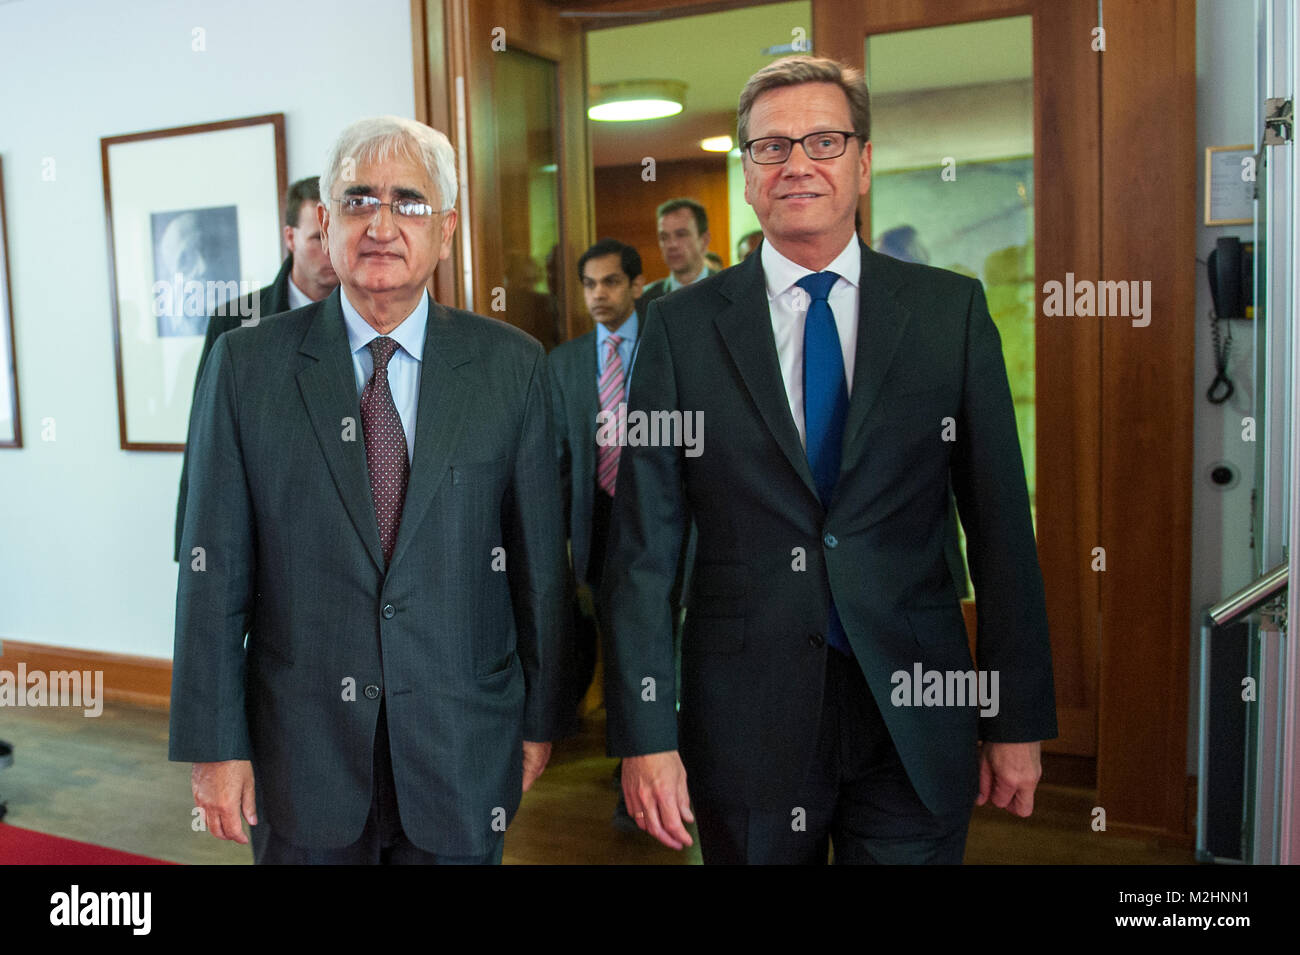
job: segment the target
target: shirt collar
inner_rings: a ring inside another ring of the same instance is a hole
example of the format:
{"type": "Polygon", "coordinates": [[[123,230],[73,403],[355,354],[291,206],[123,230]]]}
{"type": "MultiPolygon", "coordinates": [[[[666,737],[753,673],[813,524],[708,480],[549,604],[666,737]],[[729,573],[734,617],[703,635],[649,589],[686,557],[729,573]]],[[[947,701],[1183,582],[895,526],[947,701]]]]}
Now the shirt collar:
{"type": "Polygon", "coordinates": [[[683,284],[676,279],[675,273],[670,272],[668,276],[668,290],[671,291],[686,287],[686,284],[693,284],[701,280],[711,274],[707,263],[690,283],[683,284]]]}
{"type": "MultiPolygon", "coordinates": [[[[396,341],[401,348],[418,361],[422,360],[429,308],[429,298],[426,290],[416,307],[388,336],[396,341]]],[[[351,352],[355,354],[380,334],[366,321],[349,301],[345,291],[340,285],[340,297],[351,352]]]]}
{"type": "Polygon", "coordinates": [[[291,277],[288,277],[288,296],[291,309],[299,308],[312,303],[313,300],[308,297],[293,281],[291,277]]]}
{"type": "MultiPolygon", "coordinates": [[[[770,241],[764,241],[760,248],[761,261],[769,298],[774,299],[789,291],[798,280],[811,273],[811,270],[792,261],[777,251],[770,241]]],[[[856,288],[859,284],[861,265],[861,255],[858,247],[858,237],[854,235],[842,251],[823,271],[833,271],[856,288]]]]}
{"type": "Polygon", "coordinates": [[[607,338],[613,334],[617,334],[624,341],[635,341],[638,333],[638,316],[635,306],[631,310],[630,317],[620,326],[616,332],[610,332],[604,324],[596,324],[597,345],[598,349],[603,349],[607,338]]]}

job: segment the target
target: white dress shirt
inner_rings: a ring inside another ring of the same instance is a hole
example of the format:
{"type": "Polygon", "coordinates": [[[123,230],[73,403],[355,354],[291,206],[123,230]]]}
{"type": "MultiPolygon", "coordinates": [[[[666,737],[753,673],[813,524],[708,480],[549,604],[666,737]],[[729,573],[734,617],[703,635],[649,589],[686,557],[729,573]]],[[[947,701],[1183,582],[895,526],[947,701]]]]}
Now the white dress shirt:
{"type": "MultiPolygon", "coordinates": [[[[806,428],[804,408],[803,365],[805,320],[810,298],[795,282],[813,271],[793,262],[778,252],[769,240],[760,246],[761,264],[764,272],[770,315],[781,372],[790,408],[802,444],[806,449],[806,428]]],[[[828,296],[841,344],[847,392],[852,393],[859,312],[861,255],[855,234],[844,249],[825,269],[839,275],[828,296]]]]}
{"type": "Polygon", "coordinates": [[[309,297],[296,286],[291,277],[288,277],[288,292],[289,306],[290,310],[299,308],[314,302],[309,297]]]}

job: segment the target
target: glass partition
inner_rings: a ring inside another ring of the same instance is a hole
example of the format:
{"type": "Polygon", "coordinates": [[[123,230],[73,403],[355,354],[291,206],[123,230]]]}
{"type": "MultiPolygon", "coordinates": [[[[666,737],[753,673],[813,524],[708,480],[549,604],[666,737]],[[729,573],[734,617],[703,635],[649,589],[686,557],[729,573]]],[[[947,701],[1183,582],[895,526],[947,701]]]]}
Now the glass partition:
{"type": "Polygon", "coordinates": [[[872,107],[871,245],[875,250],[903,259],[937,266],[978,278],[983,284],[991,315],[1001,337],[1014,404],[1031,505],[1036,518],[1033,61],[1031,17],[1024,16],[868,36],[864,57],[872,107]]]}

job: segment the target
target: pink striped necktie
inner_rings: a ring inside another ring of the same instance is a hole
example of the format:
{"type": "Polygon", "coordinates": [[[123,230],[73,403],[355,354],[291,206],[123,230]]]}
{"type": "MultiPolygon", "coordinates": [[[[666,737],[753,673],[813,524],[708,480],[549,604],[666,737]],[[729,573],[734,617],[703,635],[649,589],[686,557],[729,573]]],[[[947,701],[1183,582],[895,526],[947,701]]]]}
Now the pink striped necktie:
{"type": "MultiPolygon", "coordinates": [[[[618,422],[618,407],[624,398],[625,375],[618,348],[623,339],[617,335],[610,335],[606,339],[607,354],[604,371],[598,383],[600,410],[613,416],[603,415],[601,420],[618,422]]],[[[613,497],[621,448],[617,441],[607,444],[597,444],[597,478],[599,487],[613,497]]]]}

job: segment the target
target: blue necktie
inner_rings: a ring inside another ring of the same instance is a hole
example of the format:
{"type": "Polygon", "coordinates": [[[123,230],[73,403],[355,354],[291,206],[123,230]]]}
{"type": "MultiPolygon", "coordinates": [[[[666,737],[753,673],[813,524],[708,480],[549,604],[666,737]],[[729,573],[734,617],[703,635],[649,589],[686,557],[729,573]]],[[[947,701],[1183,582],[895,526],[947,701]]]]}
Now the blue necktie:
{"type": "MultiPolygon", "coordinates": [[[[826,271],[807,275],[795,283],[811,297],[805,320],[803,370],[807,457],[818,493],[825,509],[829,511],[841,461],[841,447],[849,403],[840,341],[833,314],[828,301],[829,292],[839,277],[836,273],[826,271]]],[[[852,654],[841,620],[832,600],[827,638],[827,642],[842,654],[852,654]]]]}

